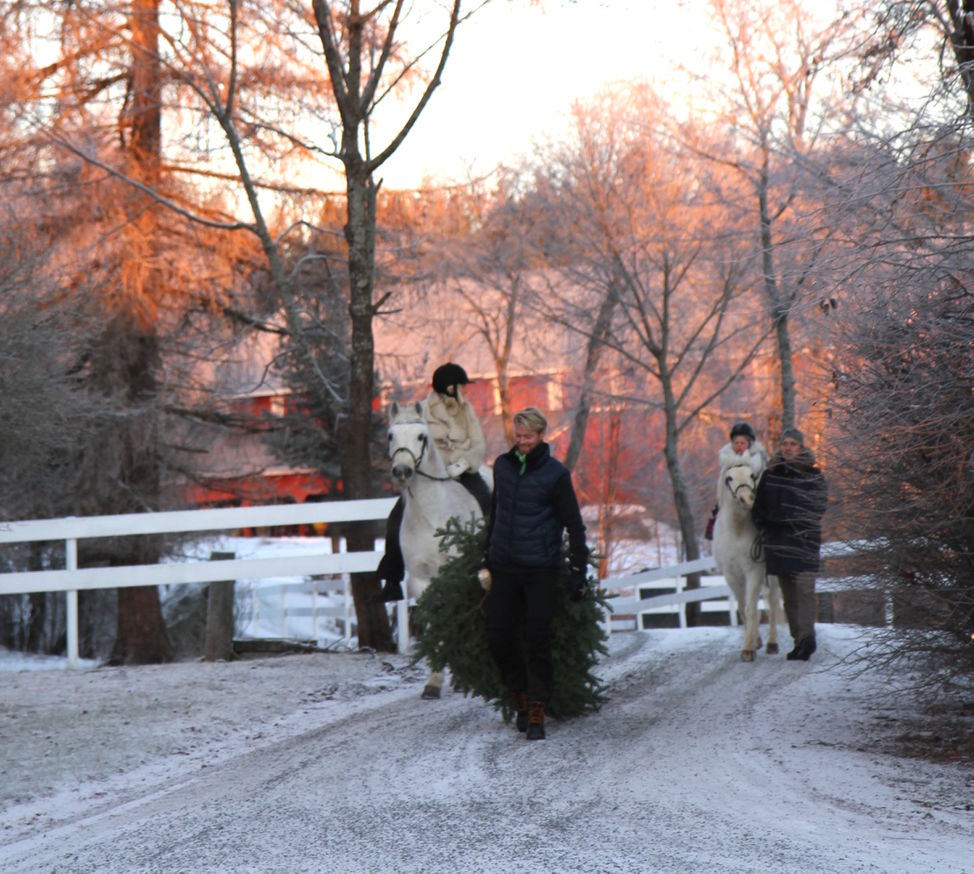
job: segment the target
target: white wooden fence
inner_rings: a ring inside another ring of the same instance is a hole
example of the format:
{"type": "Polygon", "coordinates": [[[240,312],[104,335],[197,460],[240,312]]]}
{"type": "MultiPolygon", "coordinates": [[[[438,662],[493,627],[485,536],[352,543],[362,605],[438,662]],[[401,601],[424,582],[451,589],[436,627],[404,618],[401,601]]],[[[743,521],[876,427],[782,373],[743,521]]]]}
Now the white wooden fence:
{"type": "MultiPolygon", "coordinates": [[[[607,621],[606,629],[634,627],[641,630],[641,617],[647,614],[677,614],[680,629],[687,627],[685,607],[687,603],[700,602],[700,611],[704,613],[727,613],[730,625],[738,625],[738,606],[732,592],[722,576],[713,575],[717,568],[713,556],[705,556],[695,560],[631,575],[602,581],[601,586],[609,593],[612,616],[607,621]],[[700,573],[700,587],[692,590],[686,588],[687,576],[700,573]],[[645,596],[646,591],[660,589],[662,594],[645,596]],[[619,621],[622,616],[630,616],[634,619],[619,621]]],[[[872,590],[875,582],[867,578],[818,579],[816,588],[821,591],[872,590]]],[[[847,556],[875,550],[878,544],[863,542],[822,544],[821,554],[823,558],[847,556]]],[[[892,606],[887,596],[885,620],[888,625],[892,623],[892,606]]],[[[759,602],[759,609],[767,609],[767,602],[762,598],[759,602]]]]}
{"type": "Polygon", "coordinates": [[[705,556],[695,560],[628,576],[603,580],[600,585],[609,595],[612,614],[606,621],[606,630],[610,632],[616,628],[641,627],[641,616],[648,614],[676,614],[680,628],[687,628],[686,604],[699,601],[701,612],[715,612],[727,614],[730,625],[738,625],[736,604],[731,591],[723,577],[709,574],[717,568],[711,556],[705,556]],[[700,589],[686,589],[687,577],[692,574],[700,574],[700,589]],[[660,594],[646,596],[646,591],[660,590],[660,594]],[[619,619],[626,616],[633,616],[632,620],[619,619]]]}
{"type": "MultiPolygon", "coordinates": [[[[89,568],[77,568],[77,544],[80,539],[151,534],[234,531],[239,529],[323,523],[381,520],[387,518],[395,498],[104,516],[0,522],[0,544],[64,540],[66,569],[0,573],[0,594],[66,591],[67,656],[70,665],[78,666],[78,590],[252,579],[277,579],[282,586],[304,584],[308,576],[335,575],[375,571],[382,554],[378,551],[323,553],[144,565],[89,568]]],[[[727,612],[730,624],[737,624],[736,603],[723,578],[709,573],[715,570],[714,558],[708,557],[624,577],[603,580],[599,585],[610,594],[612,615],[606,617],[605,628],[610,633],[618,623],[613,617],[634,616],[636,628],[640,628],[640,615],[655,612],[677,613],[680,627],[686,627],[685,604],[700,601],[702,611],[727,612]],[[701,588],[690,590],[685,587],[688,574],[701,574],[701,588]],[[644,597],[646,590],[661,589],[663,594],[644,597]]],[[[409,644],[407,603],[398,601],[396,611],[399,652],[406,652],[409,644]]],[[[344,603],[339,612],[344,615],[347,636],[352,607],[348,584],[342,587],[344,603]]],[[[823,548],[823,554],[839,554],[849,549],[831,545],[823,548]]]]}
{"type": "Polygon", "coordinates": [[[79,654],[77,594],[79,590],[206,582],[252,578],[293,577],[302,582],[304,576],[375,571],[382,554],[377,551],[327,553],[308,555],[90,568],[77,568],[77,544],[80,539],[185,532],[210,532],[274,526],[378,520],[386,518],[395,502],[395,498],[183,511],[4,522],[0,522],[0,543],[65,541],[65,569],[0,573],[0,594],[66,591],[67,658],[72,667],[78,664],[79,654]]]}

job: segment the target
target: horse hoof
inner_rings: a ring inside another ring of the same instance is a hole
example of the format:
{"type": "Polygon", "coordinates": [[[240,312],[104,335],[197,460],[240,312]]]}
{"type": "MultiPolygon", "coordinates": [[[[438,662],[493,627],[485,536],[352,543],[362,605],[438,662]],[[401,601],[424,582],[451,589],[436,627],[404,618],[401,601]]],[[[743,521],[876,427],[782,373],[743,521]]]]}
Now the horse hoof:
{"type": "Polygon", "coordinates": [[[755,652],[752,650],[742,650],[741,655],[741,660],[745,662],[753,662],[755,659],[755,652]]]}
{"type": "Polygon", "coordinates": [[[768,643],[766,647],[766,653],[770,655],[779,654],[779,647],[777,643],[768,643]]]}
{"type": "Polygon", "coordinates": [[[441,687],[428,685],[424,687],[421,697],[424,699],[439,699],[441,696],[441,687]]]}

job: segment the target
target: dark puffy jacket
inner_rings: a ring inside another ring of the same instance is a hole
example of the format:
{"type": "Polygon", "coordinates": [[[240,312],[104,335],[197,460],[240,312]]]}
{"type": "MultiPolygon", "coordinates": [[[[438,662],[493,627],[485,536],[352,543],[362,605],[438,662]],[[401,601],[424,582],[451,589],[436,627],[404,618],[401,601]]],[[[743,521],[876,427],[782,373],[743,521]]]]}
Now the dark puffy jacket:
{"type": "Polygon", "coordinates": [[[763,532],[768,574],[818,572],[821,541],[821,518],[827,507],[827,484],[810,451],[804,448],[795,461],[787,462],[778,452],[771,460],[758,485],[752,517],[757,527],[763,532]]]}
{"type": "Polygon", "coordinates": [[[494,487],[487,534],[487,564],[493,570],[525,568],[556,567],[560,564],[563,530],[568,529],[572,565],[584,568],[587,554],[584,537],[585,530],[569,471],[558,460],[551,456],[548,444],[542,442],[527,455],[524,473],[514,449],[498,457],[494,464],[494,487]]]}

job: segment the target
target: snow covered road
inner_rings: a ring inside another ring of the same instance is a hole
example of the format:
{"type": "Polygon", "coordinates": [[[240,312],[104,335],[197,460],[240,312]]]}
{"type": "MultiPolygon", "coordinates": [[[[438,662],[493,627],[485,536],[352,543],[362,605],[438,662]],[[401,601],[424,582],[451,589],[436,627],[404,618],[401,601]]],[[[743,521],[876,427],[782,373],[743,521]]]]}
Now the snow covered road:
{"type": "Polygon", "coordinates": [[[447,692],[439,703],[419,699],[425,673],[400,657],[359,654],[299,655],[221,664],[194,663],[81,671],[0,672],[0,870],[60,872],[381,872],[754,872],[958,872],[974,870],[974,776],[969,765],[942,766],[875,752],[871,740],[908,702],[890,694],[883,677],[847,677],[835,667],[862,631],[840,626],[820,626],[820,650],[807,665],[761,654],[753,665],[738,661],[740,628],[615,634],[601,671],[610,699],[600,712],[550,726],[546,742],[528,743],[486,703],[447,692]]]}

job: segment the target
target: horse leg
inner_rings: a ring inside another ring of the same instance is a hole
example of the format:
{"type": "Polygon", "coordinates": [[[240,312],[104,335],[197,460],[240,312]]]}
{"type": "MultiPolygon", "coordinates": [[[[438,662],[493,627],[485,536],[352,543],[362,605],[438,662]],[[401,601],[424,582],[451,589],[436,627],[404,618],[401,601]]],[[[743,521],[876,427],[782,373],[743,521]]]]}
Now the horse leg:
{"type": "Polygon", "coordinates": [[[775,575],[767,575],[769,615],[769,638],[767,648],[767,654],[779,654],[779,647],[777,641],[777,627],[783,611],[779,584],[775,575]]]}
{"type": "Polygon", "coordinates": [[[725,579],[730,587],[736,604],[737,611],[744,625],[745,638],[740,657],[742,661],[753,661],[755,654],[753,648],[749,648],[749,630],[748,618],[749,586],[746,576],[735,570],[725,572],[725,579]]]}
{"type": "Polygon", "coordinates": [[[444,676],[443,672],[431,672],[429,675],[421,696],[424,699],[440,699],[444,676]]]}
{"type": "Polygon", "coordinates": [[[761,646],[759,631],[758,610],[758,599],[760,588],[753,574],[749,573],[746,580],[744,615],[745,627],[745,640],[741,655],[741,660],[749,662],[754,661],[756,652],[761,646]]]}

